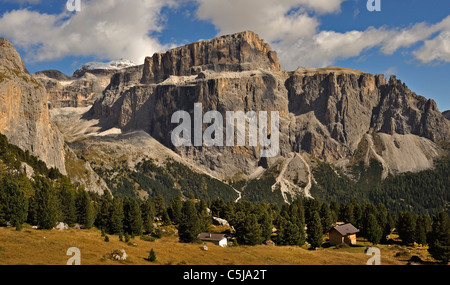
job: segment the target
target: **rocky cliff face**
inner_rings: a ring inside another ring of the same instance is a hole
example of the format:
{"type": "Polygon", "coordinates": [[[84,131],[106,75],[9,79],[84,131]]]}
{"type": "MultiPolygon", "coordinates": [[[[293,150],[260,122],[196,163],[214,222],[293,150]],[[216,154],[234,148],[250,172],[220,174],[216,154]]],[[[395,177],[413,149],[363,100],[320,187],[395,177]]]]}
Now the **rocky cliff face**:
{"type": "Polygon", "coordinates": [[[417,95],[393,76],[387,81],[383,75],[374,75],[355,70],[336,67],[320,69],[301,69],[291,72],[281,71],[275,52],[251,31],[191,44],[162,53],[158,53],[146,59],[143,68],[129,68],[113,76],[103,98],[95,103],[89,115],[99,118],[105,128],[119,127],[124,131],[141,129],[188,160],[219,177],[257,177],[261,170],[280,163],[280,176],[277,180],[283,193],[300,191],[291,178],[302,184],[305,192],[311,187],[311,157],[317,158],[343,166],[363,160],[367,163],[373,158],[381,162],[385,170],[385,175],[390,172],[416,171],[432,167],[434,158],[440,155],[440,150],[436,143],[440,141],[450,141],[450,124],[437,109],[435,102],[417,95]],[[260,146],[228,147],[173,147],[171,140],[171,131],[177,126],[171,123],[171,117],[174,112],[184,110],[193,116],[194,103],[202,103],[203,111],[217,110],[225,116],[225,111],[278,111],[280,115],[280,151],[278,157],[265,159],[259,155],[260,146]]]}
{"type": "Polygon", "coordinates": [[[197,42],[162,53],[156,53],[151,57],[146,58],[143,71],[142,83],[157,83],[166,79],[170,76],[184,76],[197,75],[201,72],[207,70],[218,72],[236,72],[254,70],[260,68],[273,71],[280,71],[280,66],[276,53],[253,32],[247,31],[241,33],[219,37],[214,39],[197,42]]]}
{"type": "Polygon", "coordinates": [[[0,132],[6,135],[10,142],[38,157],[45,162],[50,167],[56,167],[65,175],[64,141],[61,134],[55,126],[50,122],[47,98],[47,94],[45,88],[28,73],[21,58],[11,43],[7,39],[0,38],[0,132]]]}
{"type": "Polygon", "coordinates": [[[70,77],[65,75],[58,71],[48,70],[50,71],[42,71],[33,74],[33,77],[38,81],[46,88],[49,98],[49,106],[52,110],[53,108],[76,107],[84,107],[93,105],[94,102],[102,97],[103,90],[107,87],[110,81],[112,74],[96,74],[96,75],[86,72],[80,77],[70,77]]]}
{"type": "Polygon", "coordinates": [[[450,126],[437,109],[435,101],[417,95],[392,75],[388,83],[383,75],[375,75],[344,69],[329,68],[311,71],[300,70],[292,73],[286,82],[289,99],[289,109],[297,118],[293,133],[297,135],[294,141],[300,143],[296,150],[301,149],[326,160],[336,160],[353,154],[357,148],[364,135],[368,133],[381,133],[406,135],[410,134],[426,138],[433,142],[446,141],[450,140],[450,126]],[[312,120],[307,118],[312,115],[312,120]]]}

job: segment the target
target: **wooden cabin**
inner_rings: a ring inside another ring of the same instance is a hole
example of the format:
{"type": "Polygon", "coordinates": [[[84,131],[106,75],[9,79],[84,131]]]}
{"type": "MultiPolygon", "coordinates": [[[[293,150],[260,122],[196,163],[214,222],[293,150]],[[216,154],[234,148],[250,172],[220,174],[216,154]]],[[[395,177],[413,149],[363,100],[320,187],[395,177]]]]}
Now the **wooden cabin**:
{"type": "Polygon", "coordinates": [[[211,242],[222,247],[226,247],[228,244],[227,238],[225,234],[215,233],[200,233],[198,237],[201,241],[207,242],[211,242]]]}
{"type": "Polygon", "coordinates": [[[346,223],[348,224],[339,225],[332,228],[329,232],[329,241],[331,245],[336,245],[346,243],[344,244],[352,245],[356,244],[356,234],[360,231],[350,223],[346,223]]]}

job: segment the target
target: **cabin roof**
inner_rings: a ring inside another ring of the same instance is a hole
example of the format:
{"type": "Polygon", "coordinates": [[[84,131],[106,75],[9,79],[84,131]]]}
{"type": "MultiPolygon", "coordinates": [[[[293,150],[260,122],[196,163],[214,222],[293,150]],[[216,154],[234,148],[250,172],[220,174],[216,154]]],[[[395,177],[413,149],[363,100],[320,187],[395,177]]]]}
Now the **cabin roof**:
{"type": "Polygon", "coordinates": [[[333,227],[333,229],[337,231],[337,232],[343,236],[345,236],[357,233],[359,232],[359,229],[358,229],[351,224],[352,223],[348,223],[343,225],[333,227]]]}

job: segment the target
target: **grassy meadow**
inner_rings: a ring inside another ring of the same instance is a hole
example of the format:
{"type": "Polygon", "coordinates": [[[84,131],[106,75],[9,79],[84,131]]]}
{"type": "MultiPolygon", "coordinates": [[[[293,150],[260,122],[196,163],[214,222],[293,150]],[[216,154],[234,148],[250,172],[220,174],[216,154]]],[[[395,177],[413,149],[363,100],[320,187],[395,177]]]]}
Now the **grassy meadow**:
{"type": "MultiPolygon", "coordinates": [[[[17,231],[13,228],[0,227],[0,265],[65,265],[70,257],[66,255],[67,250],[72,247],[80,248],[82,265],[365,265],[370,256],[365,254],[365,249],[373,245],[362,240],[358,240],[357,246],[347,247],[326,246],[316,250],[309,250],[307,246],[271,246],[267,245],[251,246],[236,246],[224,248],[207,242],[208,251],[202,250],[202,244],[194,244],[180,243],[176,234],[165,234],[162,238],[151,241],[144,240],[139,237],[132,238],[129,243],[119,240],[118,236],[108,236],[110,242],[106,242],[99,229],[81,230],[71,228],[67,230],[36,230],[25,224],[23,231],[17,231]],[[128,259],[124,261],[118,261],[111,258],[112,251],[124,249],[128,255],[128,259]],[[155,251],[157,259],[154,263],[147,260],[151,248],[155,251]]],[[[417,256],[425,263],[431,264],[435,263],[426,249],[395,245],[376,245],[381,251],[381,265],[405,265],[412,257],[417,256]]]]}

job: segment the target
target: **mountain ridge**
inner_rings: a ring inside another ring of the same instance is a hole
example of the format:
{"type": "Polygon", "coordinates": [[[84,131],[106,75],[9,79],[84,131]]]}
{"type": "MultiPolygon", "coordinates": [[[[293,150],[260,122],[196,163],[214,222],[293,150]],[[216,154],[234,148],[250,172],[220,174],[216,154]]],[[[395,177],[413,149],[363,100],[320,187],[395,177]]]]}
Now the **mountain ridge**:
{"type": "MultiPolygon", "coordinates": [[[[317,69],[300,68],[295,71],[287,72],[279,69],[276,54],[253,33],[248,31],[190,44],[148,57],[145,62],[141,81],[137,81],[139,73],[133,75],[134,81],[123,81],[118,74],[105,91],[103,98],[95,103],[90,114],[104,118],[108,127],[116,126],[125,130],[142,129],[171,149],[170,133],[173,126],[170,121],[170,115],[179,110],[185,110],[191,114],[194,102],[202,103],[204,110],[217,110],[223,114],[227,111],[264,111],[275,110],[280,112],[280,155],[285,157],[294,152],[304,152],[333,163],[348,159],[356,152],[365,135],[380,132],[385,134],[424,137],[432,144],[450,139],[450,126],[437,109],[436,103],[416,94],[393,75],[387,81],[383,75],[375,75],[359,71],[336,67],[317,69]],[[239,49],[238,57],[229,51],[240,46],[251,47],[239,49]],[[245,62],[245,70],[239,58],[250,58],[245,62]],[[172,63],[179,62],[179,66],[172,63]]],[[[201,165],[207,165],[211,168],[222,168],[222,178],[241,171],[249,175],[260,165],[262,158],[254,155],[256,148],[247,145],[245,149],[205,148],[196,151],[192,148],[175,150],[183,156],[197,161],[201,165]]],[[[411,169],[424,169],[431,166],[433,158],[438,156],[438,147],[432,146],[426,153],[424,161],[416,163],[411,169]]],[[[417,140],[409,146],[421,152],[417,140]]],[[[370,155],[377,158],[376,152],[370,155]]]]}
{"type": "MultiPolygon", "coordinates": [[[[417,172],[432,168],[435,160],[445,153],[440,146],[440,142],[450,140],[450,123],[439,111],[435,102],[416,94],[393,75],[388,80],[383,76],[341,67],[315,68],[299,68],[293,71],[284,71],[279,64],[276,53],[253,32],[246,31],[241,33],[223,36],[190,44],[158,53],[146,58],[143,64],[117,70],[107,75],[86,73],[72,82],[57,72],[51,71],[34,74],[35,78],[47,84],[58,86],[52,115],[73,152],[71,160],[80,158],[90,169],[89,162],[97,162],[92,167],[106,182],[110,178],[101,175],[125,161],[132,174],[140,162],[138,158],[128,159],[124,147],[142,143],[148,159],[158,159],[151,152],[152,148],[164,148],[174,153],[182,164],[232,185],[243,200],[259,196],[290,203],[296,196],[309,196],[311,187],[315,185],[314,170],[323,160],[346,173],[361,163],[368,167],[373,159],[381,163],[383,178],[405,172],[417,172]],[[217,110],[223,115],[228,111],[278,111],[280,116],[280,156],[269,158],[259,156],[261,145],[225,147],[173,147],[171,140],[172,124],[170,115],[183,109],[192,116],[194,103],[202,103],[203,111],[217,110]],[[102,76],[106,83],[97,89],[95,97],[85,97],[79,104],[78,93],[91,94],[94,86],[102,76]],[[261,186],[258,181],[272,184],[259,194],[254,190],[261,186]],[[98,150],[89,153],[89,161],[83,159],[89,147],[98,150]],[[148,138],[140,139],[143,130],[148,138]],[[106,150],[112,154],[110,158],[105,157],[106,150]],[[73,109],[60,107],[84,107],[73,109]]],[[[51,88],[47,88],[48,93],[52,94],[51,88]]]]}

